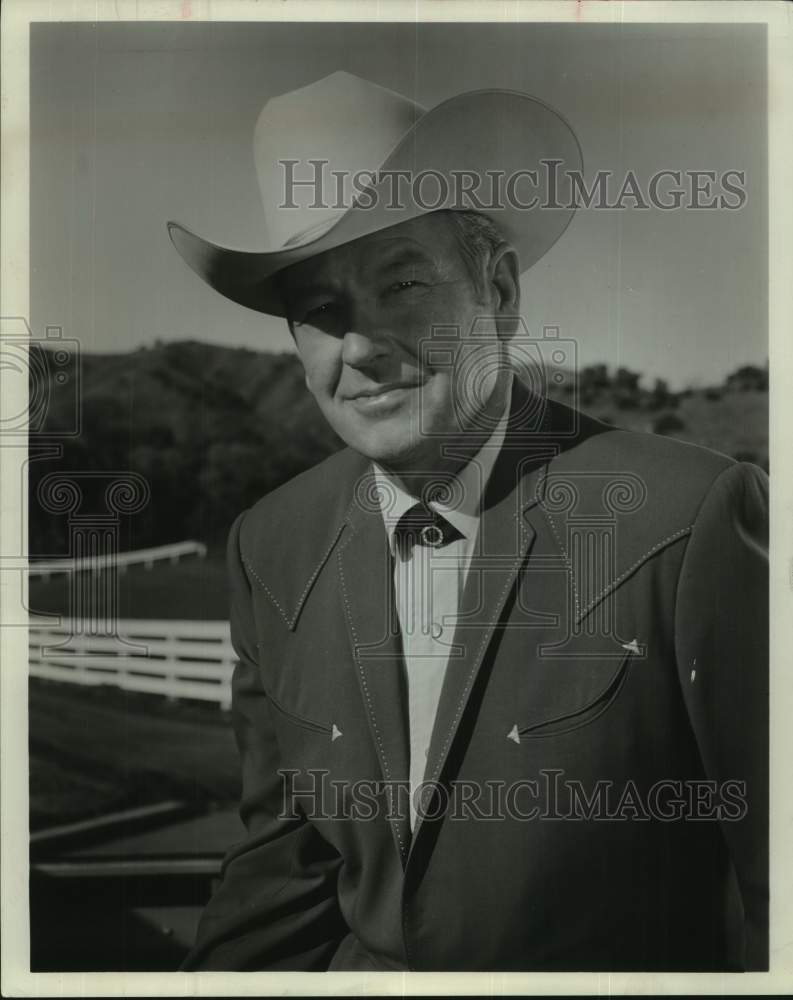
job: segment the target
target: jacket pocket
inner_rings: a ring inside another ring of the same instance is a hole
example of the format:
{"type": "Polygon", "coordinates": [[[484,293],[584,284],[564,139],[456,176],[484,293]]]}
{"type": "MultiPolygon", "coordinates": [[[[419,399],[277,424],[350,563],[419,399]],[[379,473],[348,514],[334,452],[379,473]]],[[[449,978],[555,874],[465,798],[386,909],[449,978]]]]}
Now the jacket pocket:
{"type": "Polygon", "coordinates": [[[336,725],[328,725],[296,714],[286,709],[272,694],[267,693],[268,700],[273,707],[279,714],[292,723],[310,731],[325,735],[334,740],[343,734],[341,732],[336,725]]]}
{"type": "Polygon", "coordinates": [[[509,737],[516,743],[526,740],[560,736],[593,723],[611,707],[618,697],[625,683],[634,654],[628,651],[616,668],[604,687],[594,698],[585,705],[569,713],[521,727],[516,725],[509,737]]]}

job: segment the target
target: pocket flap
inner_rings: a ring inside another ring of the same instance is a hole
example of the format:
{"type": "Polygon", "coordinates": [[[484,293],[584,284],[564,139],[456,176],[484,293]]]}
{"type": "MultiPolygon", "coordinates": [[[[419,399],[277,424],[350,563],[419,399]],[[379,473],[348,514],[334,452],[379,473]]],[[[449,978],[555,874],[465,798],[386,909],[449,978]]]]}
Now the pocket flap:
{"type": "Polygon", "coordinates": [[[530,665],[522,671],[520,707],[514,706],[516,733],[527,735],[551,724],[576,723],[598,712],[617,694],[632,659],[644,654],[636,639],[623,644],[616,639],[580,635],[571,637],[559,644],[540,644],[530,665]]]}

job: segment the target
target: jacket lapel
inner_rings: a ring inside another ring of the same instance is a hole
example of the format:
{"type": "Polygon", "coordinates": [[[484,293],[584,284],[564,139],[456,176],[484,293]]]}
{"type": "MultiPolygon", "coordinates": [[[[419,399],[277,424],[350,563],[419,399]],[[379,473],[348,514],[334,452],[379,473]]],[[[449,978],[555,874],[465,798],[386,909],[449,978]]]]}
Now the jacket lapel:
{"type": "Polygon", "coordinates": [[[378,505],[365,503],[356,498],[350,506],[347,517],[348,529],[338,551],[339,581],[358,679],[373,741],[376,748],[387,791],[387,813],[397,849],[404,865],[410,842],[409,812],[404,794],[409,778],[409,745],[408,712],[400,634],[393,593],[393,572],[385,527],[378,505]],[[404,795],[399,796],[400,784],[404,795]]]}

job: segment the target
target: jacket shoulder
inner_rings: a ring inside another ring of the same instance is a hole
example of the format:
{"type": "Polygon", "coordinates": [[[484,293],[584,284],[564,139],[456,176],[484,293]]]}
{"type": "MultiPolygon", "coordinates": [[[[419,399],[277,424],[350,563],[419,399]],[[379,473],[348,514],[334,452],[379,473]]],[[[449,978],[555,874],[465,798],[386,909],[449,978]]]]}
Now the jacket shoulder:
{"type": "Polygon", "coordinates": [[[740,465],[731,458],[709,449],[648,433],[616,429],[599,423],[582,425],[586,432],[562,450],[549,464],[539,488],[538,502],[564,549],[577,544],[576,537],[588,531],[602,530],[614,532],[610,578],[599,595],[588,594],[584,578],[578,581],[581,594],[580,611],[582,615],[647,562],[673,544],[688,539],[708,496],[726,473],[740,465]]]}
{"type": "Polygon", "coordinates": [[[270,545],[278,538],[287,538],[292,544],[302,537],[316,542],[316,535],[321,535],[329,524],[336,524],[343,520],[346,510],[354,495],[356,483],[368,468],[369,462],[350,448],[344,448],[260,498],[246,513],[241,530],[241,544],[247,549],[259,547],[263,543],[270,545]]]}
{"type": "MultiPolygon", "coordinates": [[[[725,470],[738,463],[729,456],[705,447],[647,432],[623,430],[597,422],[604,432],[589,435],[583,443],[580,455],[575,455],[575,448],[569,456],[573,464],[581,461],[609,472],[629,471],[642,478],[648,483],[660,484],[666,482],[674,486],[676,493],[697,495],[725,470]]],[[[566,465],[564,452],[560,457],[566,465]]]]}
{"type": "Polygon", "coordinates": [[[556,454],[548,466],[548,482],[558,482],[567,477],[581,496],[598,489],[606,481],[632,483],[652,506],[664,506],[672,517],[691,518],[710,487],[725,470],[739,464],[729,456],[708,448],[653,433],[621,429],[559,403],[552,403],[552,426],[566,428],[566,434],[556,439],[556,454]]]}
{"type": "Polygon", "coordinates": [[[686,483],[695,488],[698,482],[709,482],[726,468],[737,463],[730,457],[712,449],[653,433],[620,428],[555,400],[548,400],[547,431],[558,443],[558,456],[553,462],[559,469],[594,466],[605,472],[613,472],[629,468],[639,475],[651,477],[662,469],[683,475],[686,483]]]}

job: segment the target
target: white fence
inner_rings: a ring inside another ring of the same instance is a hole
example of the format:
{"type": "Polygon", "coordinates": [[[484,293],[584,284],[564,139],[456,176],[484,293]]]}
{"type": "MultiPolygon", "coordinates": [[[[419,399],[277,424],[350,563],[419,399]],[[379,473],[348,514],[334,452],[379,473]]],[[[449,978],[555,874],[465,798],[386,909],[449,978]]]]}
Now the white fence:
{"type": "Polygon", "coordinates": [[[100,572],[110,568],[116,568],[123,572],[128,566],[141,565],[150,570],[156,561],[167,561],[175,565],[181,557],[193,555],[204,559],[208,549],[203,543],[195,541],[184,541],[160,546],[112,554],[107,556],[95,556],[81,559],[67,558],[45,561],[33,561],[28,564],[27,569],[29,576],[47,579],[52,575],[85,571],[100,572]]]}
{"type": "Polygon", "coordinates": [[[230,683],[236,656],[231,645],[228,621],[118,620],[117,636],[83,634],[87,622],[64,619],[56,627],[32,617],[29,624],[29,667],[31,676],[58,681],[87,685],[110,685],[128,690],[159,694],[174,698],[197,699],[216,703],[225,709],[230,706],[231,692],[230,683]]]}

